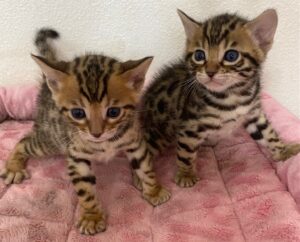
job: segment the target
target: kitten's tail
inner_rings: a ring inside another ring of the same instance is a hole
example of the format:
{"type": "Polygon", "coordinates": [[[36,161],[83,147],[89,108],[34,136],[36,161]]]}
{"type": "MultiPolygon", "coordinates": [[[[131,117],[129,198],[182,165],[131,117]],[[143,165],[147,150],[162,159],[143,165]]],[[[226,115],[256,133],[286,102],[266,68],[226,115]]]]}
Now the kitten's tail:
{"type": "Polygon", "coordinates": [[[49,42],[49,40],[53,39],[57,39],[59,38],[59,34],[56,30],[48,28],[42,28],[36,33],[35,40],[34,42],[40,55],[46,58],[47,60],[54,61],[56,60],[56,53],[53,47],[49,42]]]}

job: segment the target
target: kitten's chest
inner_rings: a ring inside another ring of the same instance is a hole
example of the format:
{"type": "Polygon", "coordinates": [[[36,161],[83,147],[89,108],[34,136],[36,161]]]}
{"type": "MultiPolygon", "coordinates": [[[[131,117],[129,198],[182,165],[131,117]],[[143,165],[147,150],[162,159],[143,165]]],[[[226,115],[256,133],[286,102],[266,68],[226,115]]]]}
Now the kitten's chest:
{"type": "Polygon", "coordinates": [[[109,142],[105,142],[98,146],[97,146],[93,149],[93,153],[89,159],[98,162],[102,162],[106,163],[113,158],[116,154],[118,150],[116,148],[116,144],[113,144],[109,142]]]}
{"type": "Polygon", "coordinates": [[[230,135],[233,131],[242,126],[246,119],[248,113],[251,108],[251,106],[240,106],[242,107],[238,107],[234,110],[230,111],[210,110],[214,115],[218,116],[218,120],[217,118],[215,124],[221,128],[213,130],[212,129],[209,133],[208,131],[208,136],[223,137],[230,135]]]}
{"type": "Polygon", "coordinates": [[[231,122],[240,122],[244,121],[247,114],[248,114],[251,107],[249,106],[240,106],[235,109],[231,111],[218,111],[217,114],[220,118],[221,125],[225,125],[231,122]]]}
{"type": "Polygon", "coordinates": [[[102,142],[98,144],[85,144],[84,148],[83,146],[77,147],[78,148],[72,150],[72,155],[80,159],[84,159],[97,162],[106,163],[110,160],[116,155],[117,151],[116,146],[107,142],[102,142]]]}
{"type": "Polygon", "coordinates": [[[251,96],[249,97],[244,97],[238,94],[232,94],[227,97],[223,99],[213,97],[209,97],[210,102],[208,103],[206,107],[206,111],[211,114],[213,114],[219,117],[220,117],[220,123],[225,124],[231,120],[236,120],[237,122],[245,118],[245,117],[250,111],[256,101],[256,99],[251,96]]]}
{"type": "Polygon", "coordinates": [[[121,139],[114,141],[107,141],[99,143],[85,143],[84,147],[78,150],[75,155],[76,157],[93,161],[101,163],[106,163],[112,159],[114,157],[120,152],[126,149],[132,145],[136,139],[136,132],[131,132],[129,131],[126,136],[125,136],[121,139]]]}

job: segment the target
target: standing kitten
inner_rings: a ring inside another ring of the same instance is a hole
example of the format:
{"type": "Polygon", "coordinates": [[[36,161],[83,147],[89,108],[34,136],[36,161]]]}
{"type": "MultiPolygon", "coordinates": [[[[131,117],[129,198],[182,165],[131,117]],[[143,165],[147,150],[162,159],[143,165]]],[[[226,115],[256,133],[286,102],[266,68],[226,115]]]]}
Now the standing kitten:
{"type": "MultiPolygon", "coordinates": [[[[194,161],[199,147],[205,140],[225,130],[232,129],[237,125],[243,125],[254,140],[268,148],[275,160],[284,160],[300,152],[300,144],[285,144],[271,126],[262,109],[260,98],[260,71],[267,54],[271,47],[277,24],[277,15],[275,10],[270,9],[265,11],[251,22],[236,15],[225,14],[216,16],[200,23],[192,19],[182,12],[178,11],[179,15],[184,26],[187,37],[185,59],[167,67],[153,80],[143,97],[142,117],[146,139],[152,155],[161,150],[171,142],[176,141],[177,147],[177,162],[178,170],[175,177],[175,182],[182,187],[192,187],[198,180],[196,173],[194,161]]],[[[141,159],[139,163],[133,162],[133,167],[136,173],[142,173],[145,162],[141,159]]],[[[147,173],[143,173],[143,177],[147,177],[147,173]]]]}
{"type": "MultiPolygon", "coordinates": [[[[115,155],[117,151],[126,149],[130,151],[133,146],[139,145],[140,149],[146,149],[146,145],[140,137],[139,128],[139,123],[134,120],[137,113],[135,109],[139,99],[139,93],[144,81],[145,75],[152,61],[152,57],[147,57],[141,60],[122,62],[106,56],[98,55],[84,55],[69,62],[57,61],[55,57],[55,53],[46,40],[58,38],[58,33],[49,29],[42,29],[37,35],[35,42],[42,57],[32,55],[33,60],[41,67],[44,77],[38,99],[38,113],[32,131],[17,144],[6,163],[2,176],[6,184],[20,183],[23,179],[30,177],[25,169],[26,161],[31,157],[42,157],[46,155],[65,154],[67,158],[68,168],[68,173],[77,193],[81,210],[81,216],[78,224],[81,233],[88,234],[94,234],[105,230],[105,216],[96,198],[95,189],[96,178],[91,169],[91,160],[99,160],[108,159],[115,155]]],[[[160,187],[156,188],[154,193],[149,190],[144,190],[144,196],[151,204],[156,205],[164,201],[156,197],[161,193],[167,193],[160,187]]],[[[138,157],[133,157],[129,152],[129,158],[138,159],[138,157]]]]}

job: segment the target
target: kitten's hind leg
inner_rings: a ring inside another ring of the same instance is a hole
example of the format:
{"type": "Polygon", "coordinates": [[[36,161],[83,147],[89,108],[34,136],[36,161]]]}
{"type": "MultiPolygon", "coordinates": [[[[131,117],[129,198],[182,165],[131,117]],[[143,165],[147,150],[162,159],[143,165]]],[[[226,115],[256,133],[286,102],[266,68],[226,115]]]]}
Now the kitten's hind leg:
{"type": "Polygon", "coordinates": [[[0,176],[4,179],[4,183],[8,185],[15,183],[21,183],[25,179],[29,178],[29,174],[26,170],[26,164],[27,160],[31,157],[38,157],[46,154],[43,144],[42,146],[39,141],[35,132],[34,131],[19,141],[16,145],[9,157],[6,163],[4,168],[0,172],[0,176]]]}
{"type": "Polygon", "coordinates": [[[246,122],[245,127],[248,132],[255,141],[260,144],[268,148],[272,155],[272,158],[276,161],[283,161],[299,153],[300,151],[300,144],[289,144],[282,141],[276,131],[272,127],[270,123],[261,109],[260,112],[255,116],[249,117],[248,121],[246,122]]]}
{"type": "Polygon", "coordinates": [[[190,132],[192,133],[187,132],[187,135],[178,135],[177,142],[177,156],[176,163],[178,168],[177,172],[175,176],[175,181],[178,186],[183,187],[190,187],[194,186],[199,179],[196,174],[195,161],[197,154],[197,153],[199,146],[199,141],[198,134],[194,133],[190,132]]]}

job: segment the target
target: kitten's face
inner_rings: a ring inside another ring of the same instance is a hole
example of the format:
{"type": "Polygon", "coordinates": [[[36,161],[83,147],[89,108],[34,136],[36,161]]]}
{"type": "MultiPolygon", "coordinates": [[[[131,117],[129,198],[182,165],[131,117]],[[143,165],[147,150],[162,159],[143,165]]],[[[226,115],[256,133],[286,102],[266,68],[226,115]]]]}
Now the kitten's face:
{"type": "Polygon", "coordinates": [[[252,21],[247,21],[234,15],[220,15],[201,23],[196,22],[179,10],[179,14],[184,25],[187,36],[186,57],[190,70],[195,76],[197,81],[211,91],[220,92],[224,91],[233,86],[242,84],[246,82],[258,72],[259,68],[271,46],[277,23],[277,16],[275,10],[268,10],[252,21]]]}
{"type": "MultiPolygon", "coordinates": [[[[153,58],[147,58],[137,61],[130,61],[122,63],[110,58],[101,56],[87,56],[83,58],[76,58],[73,62],[69,64],[70,68],[67,74],[51,68],[53,72],[45,70],[49,65],[42,67],[48,81],[48,85],[52,92],[54,100],[62,113],[76,129],[80,136],[85,140],[97,143],[117,138],[124,126],[126,121],[135,114],[135,110],[139,97],[139,92],[144,80],[146,72],[153,58]]],[[[36,60],[41,67],[46,62],[40,63],[41,59],[36,60]]]]}

